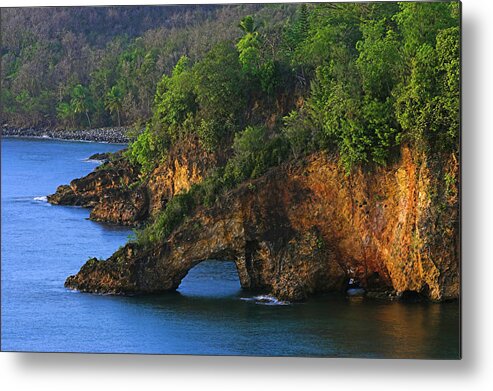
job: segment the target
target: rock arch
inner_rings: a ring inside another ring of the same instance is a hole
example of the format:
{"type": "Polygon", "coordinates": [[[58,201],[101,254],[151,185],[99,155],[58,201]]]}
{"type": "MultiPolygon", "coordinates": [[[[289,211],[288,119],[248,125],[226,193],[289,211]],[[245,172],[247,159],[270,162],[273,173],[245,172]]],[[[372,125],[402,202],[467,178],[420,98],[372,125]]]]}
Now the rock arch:
{"type": "Polygon", "coordinates": [[[341,289],[349,277],[357,278],[367,290],[424,291],[429,299],[438,300],[457,298],[459,294],[458,201],[440,189],[443,167],[435,167],[412,156],[409,150],[403,149],[401,162],[389,167],[375,169],[371,172],[357,171],[348,176],[339,166],[336,159],[316,154],[302,164],[280,167],[226,195],[212,208],[200,208],[165,240],[146,248],[130,243],[105,261],[89,260],[76,275],[66,280],[67,287],[84,291],[124,294],[157,292],[176,289],[191,268],[205,259],[230,259],[236,263],[241,285],[244,289],[269,291],[281,299],[294,300],[302,299],[314,293],[341,289]]]}

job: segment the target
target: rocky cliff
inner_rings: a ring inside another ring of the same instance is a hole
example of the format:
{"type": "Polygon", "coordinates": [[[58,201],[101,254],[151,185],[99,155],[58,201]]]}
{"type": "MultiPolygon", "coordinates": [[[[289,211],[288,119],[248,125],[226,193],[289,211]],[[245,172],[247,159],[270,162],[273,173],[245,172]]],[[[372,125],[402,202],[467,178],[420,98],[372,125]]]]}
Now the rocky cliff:
{"type": "Polygon", "coordinates": [[[85,177],[73,180],[69,185],[63,185],[58,187],[55,194],[48,196],[48,201],[53,204],[60,205],[81,206],[91,208],[90,219],[96,221],[107,222],[130,226],[137,226],[165,206],[167,201],[177,193],[188,190],[193,184],[199,182],[207,172],[221,162],[220,158],[202,148],[196,137],[190,137],[172,148],[167,157],[148,175],[144,177],[140,176],[140,170],[124,158],[118,155],[85,177]]]}
{"type": "MultiPolygon", "coordinates": [[[[335,158],[320,154],[273,169],[259,179],[251,181],[228,193],[212,208],[199,208],[165,240],[145,249],[131,242],[105,261],[93,259],[87,262],[76,275],[69,277],[65,283],[68,288],[91,292],[126,294],[167,291],[175,289],[193,266],[205,259],[226,259],[235,261],[242,288],[267,291],[282,299],[299,300],[318,292],[341,290],[349,278],[357,278],[370,295],[414,292],[435,301],[453,299],[459,297],[459,231],[458,162],[454,155],[431,158],[403,147],[399,163],[366,171],[361,169],[347,176],[335,158]]],[[[165,175],[153,182],[157,186],[168,186],[169,178],[165,175]]],[[[201,174],[189,169],[187,176],[199,180],[201,174]]]]}

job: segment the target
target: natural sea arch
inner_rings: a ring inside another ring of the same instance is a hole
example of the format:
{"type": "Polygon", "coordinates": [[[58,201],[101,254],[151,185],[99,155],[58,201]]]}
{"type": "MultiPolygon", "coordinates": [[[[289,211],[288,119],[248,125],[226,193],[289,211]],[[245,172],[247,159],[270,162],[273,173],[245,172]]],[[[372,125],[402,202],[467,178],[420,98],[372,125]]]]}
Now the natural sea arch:
{"type": "Polygon", "coordinates": [[[181,294],[194,296],[209,297],[222,297],[236,294],[241,290],[241,286],[237,269],[235,262],[231,260],[216,260],[208,259],[203,261],[198,262],[190,268],[186,275],[181,281],[177,289],[181,294]]]}

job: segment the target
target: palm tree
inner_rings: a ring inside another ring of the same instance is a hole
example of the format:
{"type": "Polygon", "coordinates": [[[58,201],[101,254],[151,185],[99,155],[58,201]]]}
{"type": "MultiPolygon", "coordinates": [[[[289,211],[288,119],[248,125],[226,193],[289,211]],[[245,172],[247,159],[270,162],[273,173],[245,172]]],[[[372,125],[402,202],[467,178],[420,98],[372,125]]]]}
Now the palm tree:
{"type": "Polygon", "coordinates": [[[247,34],[252,34],[257,31],[257,26],[252,16],[250,15],[249,15],[245,17],[240,21],[239,26],[242,31],[247,34]]]}
{"type": "Polygon", "coordinates": [[[120,111],[122,107],[123,97],[123,92],[119,87],[115,85],[111,89],[106,95],[105,104],[105,108],[112,113],[117,112],[118,126],[121,126],[120,111]]]}
{"type": "Polygon", "coordinates": [[[86,87],[79,84],[73,88],[71,95],[72,97],[71,102],[71,106],[75,114],[85,113],[89,126],[91,128],[91,123],[89,115],[90,102],[90,98],[89,93],[86,87]]]}
{"type": "Polygon", "coordinates": [[[73,109],[69,103],[65,102],[61,102],[57,105],[56,109],[57,113],[57,117],[62,120],[66,124],[68,120],[70,120],[72,128],[74,126],[73,115],[73,109]]]}

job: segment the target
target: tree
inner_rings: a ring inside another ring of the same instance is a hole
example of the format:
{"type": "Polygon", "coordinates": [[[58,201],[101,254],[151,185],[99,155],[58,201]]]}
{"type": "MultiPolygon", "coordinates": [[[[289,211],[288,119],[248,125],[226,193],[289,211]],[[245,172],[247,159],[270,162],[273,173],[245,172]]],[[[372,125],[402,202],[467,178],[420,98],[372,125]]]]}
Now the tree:
{"type": "Polygon", "coordinates": [[[260,47],[261,43],[260,41],[258,32],[254,31],[255,32],[247,32],[238,42],[236,46],[238,50],[239,54],[239,60],[245,73],[252,75],[257,75],[259,68],[261,64],[261,54],[260,47]]]}
{"type": "Polygon", "coordinates": [[[247,93],[247,85],[243,76],[237,52],[233,46],[227,43],[218,44],[208,52],[205,58],[195,64],[193,70],[194,89],[201,119],[212,120],[231,130],[240,122],[245,113],[245,109],[247,93]]]}
{"type": "Polygon", "coordinates": [[[316,129],[308,115],[302,110],[297,111],[293,109],[288,115],[283,117],[284,125],[282,129],[282,134],[287,140],[291,149],[291,153],[295,159],[320,147],[322,142],[321,137],[321,132],[316,129]]]}
{"type": "Polygon", "coordinates": [[[294,21],[289,20],[286,24],[284,30],[283,35],[282,50],[291,66],[296,67],[299,65],[302,69],[302,62],[298,63],[298,59],[295,58],[295,54],[298,49],[308,37],[310,24],[309,23],[309,11],[306,4],[301,4],[298,9],[297,16],[294,21]]]}
{"type": "Polygon", "coordinates": [[[394,91],[404,72],[401,49],[395,24],[386,15],[379,19],[372,19],[361,23],[361,30],[364,37],[355,45],[359,53],[356,63],[363,91],[362,106],[363,122],[371,140],[369,151],[372,160],[382,165],[386,163],[391,154],[392,149],[398,144],[401,133],[401,129],[397,121],[394,108],[395,100],[394,91]]]}
{"type": "Polygon", "coordinates": [[[239,24],[240,29],[246,34],[252,34],[256,32],[257,28],[253,16],[249,15],[248,15],[241,20],[239,24]]]}
{"type": "Polygon", "coordinates": [[[118,126],[121,126],[120,110],[122,109],[123,95],[122,89],[115,85],[108,92],[106,96],[105,103],[105,108],[112,113],[117,112],[118,126]]]}
{"type": "Polygon", "coordinates": [[[69,103],[65,102],[60,102],[57,106],[56,111],[57,109],[57,117],[66,123],[69,119],[73,127],[73,114],[74,112],[72,108],[69,103]]]}
{"type": "Polygon", "coordinates": [[[409,57],[414,56],[422,45],[426,44],[432,46],[436,44],[436,37],[439,31],[451,27],[458,26],[459,20],[457,12],[459,4],[458,2],[440,2],[432,3],[410,2],[399,3],[400,11],[394,15],[394,19],[397,23],[403,38],[403,46],[405,54],[409,57]]]}
{"type": "Polygon", "coordinates": [[[267,55],[264,46],[264,40],[257,30],[257,27],[252,16],[246,16],[240,23],[240,29],[244,32],[244,36],[240,39],[236,45],[239,55],[239,61],[245,74],[252,79],[260,82],[260,86],[263,91],[269,94],[273,93],[276,82],[276,74],[277,68],[274,60],[267,55]]]}
{"type": "Polygon", "coordinates": [[[277,136],[269,136],[266,128],[259,126],[249,126],[242,131],[235,134],[234,141],[232,147],[234,153],[227,163],[224,172],[224,182],[227,187],[233,187],[245,180],[251,178],[256,178],[263,174],[270,167],[278,165],[289,155],[289,145],[283,137],[277,136]]]}
{"type": "Polygon", "coordinates": [[[402,35],[405,59],[408,65],[403,82],[395,92],[396,97],[395,110],[398,121],[405,133],[405,137],[420,147],[431,150],[456,150],[459,131],[459,111],[460,53],[460,33],[457,3],[433,3],[427,4],[401,3],[401,10],[394,18],[397,22],[402,35]]]}
{"type": "Polygon", "coordinates": [[[71,90],[71,100],[70,104],[75,114],[80,114],[84,113],[86,117],[89,127],[91,127],[91,123],[89,115],[89,111],[91,106],[91,101],[88,89],[84,85],[78,84],[71,90]]]}
{"type": "Polygon", "coordinates": [[[179,134],[174,134],[180,129],[178,129],[189,115],[193,115],[197,109],[196,98],[194,91],[194,84],[190,61],[187,56],[182,56],[178,61],[172,71],[170,76],[164,74],[158,84],[154,98],[154,113],[153,120],[155,125],[168,129],[171,136],[175,138],[179,134]]]}

